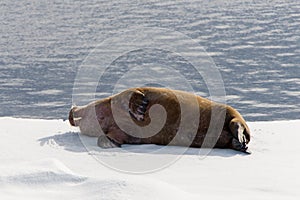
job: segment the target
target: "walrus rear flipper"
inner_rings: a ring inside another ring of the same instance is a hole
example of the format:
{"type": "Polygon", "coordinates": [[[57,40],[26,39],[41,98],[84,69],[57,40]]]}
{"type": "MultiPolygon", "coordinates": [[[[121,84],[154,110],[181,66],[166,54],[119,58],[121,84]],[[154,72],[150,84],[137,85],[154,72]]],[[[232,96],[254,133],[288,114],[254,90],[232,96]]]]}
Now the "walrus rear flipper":
{"type": "Polygon", "coordinates": [[[249,151],[247,145],[245,144],[241,144],[237,139],[233,138],[232,141],[231,148],[235,150],[243,152],[249,154],[251,154],[251,151],[249,151]]]}
{"type": "Polygon", "coordinates": [[[249,132],[248,127],[244,127],[244,126],[237,118],[233,118],[235,119],[232,119],[229,125],[229,127],[232,133],[234,138],[232,140],[231,148],[235,150],[240,151],[247,153],[251,153],[248,149],[247,144],[248,144],[250,140],[250,136],[249,132]]]}

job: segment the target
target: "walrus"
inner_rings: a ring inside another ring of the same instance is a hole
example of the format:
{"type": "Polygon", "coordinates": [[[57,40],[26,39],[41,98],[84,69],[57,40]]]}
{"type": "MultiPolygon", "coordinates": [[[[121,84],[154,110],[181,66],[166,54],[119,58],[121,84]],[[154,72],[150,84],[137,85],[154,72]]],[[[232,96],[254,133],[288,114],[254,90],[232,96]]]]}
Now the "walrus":
{"type": "Polygon", "coordinates": [[[188,92],[164,88],[146,87],[128,89],[115,95],[102,99],[94,101],[84,106],[76,106],[72,107],[69,113],[69,121],[72,126],[78,126],[82,134],[95,137],[98,137],[98,146],[104,148],[121,147],[122,144],[144,144],[173,145],[195,147],[200,148],[205,147],[205,138],[210,138],[214,142],[210,144],[212,148],[228,148],[247,153],[250,153],[247,146],[250,141],[250,131],[244,119],[238,111],[228,105],[214,102],[210,100],[188,92]],[[199,115],[191,115],[192,111],[199,112],[199,115]],[[221,124],[220,128],[214,127],[217,122],[221,124]],[[183,116],[183,108],[189,112],[183,116]],[[188,124],[181,126],[182,121],[188,124]],[[149,130],[156,133],[148,134],[149,130]],[[161,107],[165,110],[161,113],[161,107]],[[155,108],[155,104],[160,106],[155,108]],[[213,110],[216,114],[212,115],[213,110]]]}

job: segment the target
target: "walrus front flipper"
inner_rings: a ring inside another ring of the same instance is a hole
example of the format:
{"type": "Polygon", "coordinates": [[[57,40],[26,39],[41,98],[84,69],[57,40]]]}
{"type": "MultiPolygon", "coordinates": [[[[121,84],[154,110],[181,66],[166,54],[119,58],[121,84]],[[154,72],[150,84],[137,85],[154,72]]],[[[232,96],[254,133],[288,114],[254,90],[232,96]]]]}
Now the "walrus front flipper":
{"type": "Polygon", "coordinates": [[[129,112],[131,116],[132,117],[138,121],[144,121],[145,116],[145,112],[146,112],[149,101],[141,91],[136,90],[132,95],[129,104],[129,112]]]}
{"type": "Polygon", "coordinates": [[[97,145],[102,148],[111,148],[120,147],[121,145],[116,142],[108,137],[104,136],[106,135],[102,135],[98,137],[97,145]]]}

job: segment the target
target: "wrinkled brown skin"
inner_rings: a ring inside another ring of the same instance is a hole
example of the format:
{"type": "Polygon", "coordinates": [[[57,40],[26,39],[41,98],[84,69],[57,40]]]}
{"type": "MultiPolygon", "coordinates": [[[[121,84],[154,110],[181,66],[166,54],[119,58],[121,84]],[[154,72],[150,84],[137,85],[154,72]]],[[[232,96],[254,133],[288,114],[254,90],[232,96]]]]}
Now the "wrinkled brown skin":
{"type": "MultiPolygon", "coordinates": [[[[196,97],[190,93],[162,88],[132,88],[113,96],[93,102],[85,106],[79,107],[74,107],[70,110],[69,117],[70,124],[73,126],[79,126],[81,133],[90,136],[98,137],[98,145],[104,148],[121,146],[123,144],[149,144],[168,145],[177,133],[180,124],[181,114],[179,103],[174,93],[185,96],[183,103],[187,105],[192,105],[188,100],[196,97]],[[133,115],[130,117],[124,117],[124,120],[133,120],[137,126],[145,126],[152,122],[149,116],[149,110],[152,105],[157,104],[163,105],[167,113],[167,117],[165,125],[156,135],[146,138],[139,138],[131,136],[120,129],[114,120],[112,113],[111,106],[112,99],[118,99],[121,106],[117,108],[117,113],[121,116],[130,111],[133,115]],[[128,94],[132,95],[128,105],[123,105],[120,101],[128,94]],[[137,108],[142,105],[145,107],[142,114],[137,108]],[[145,98],[147,103],[144,102],[145,98]]],[[[211,113],[213,108],[221,111],[226,111],[225,119],[221,134],[212,134],[220,136],[213,148],[228,148],[240,151],[247,152],[247,145],[250,140],[250,131],[245,121],[238,111],[227,105],[219,104],[196,95],[200,113],[198,130],[195,137],[189,146],[194,147],[201,147],[205,137],[211,120],[213,123],[223,119],[211,119],[211,113]]],[[[173,145],[185,146],[188,144],[184,141],[176,141],[173,145]]],[[[189,132],[187,127],[186,133],[188,136],[189,132]]]]}

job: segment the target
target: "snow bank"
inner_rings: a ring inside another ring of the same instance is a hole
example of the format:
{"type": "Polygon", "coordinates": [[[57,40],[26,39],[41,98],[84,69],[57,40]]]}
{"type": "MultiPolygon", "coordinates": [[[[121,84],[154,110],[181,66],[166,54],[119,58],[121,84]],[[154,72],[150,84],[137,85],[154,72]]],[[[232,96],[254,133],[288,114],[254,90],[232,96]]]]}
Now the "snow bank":
{"type": "MultiPolygon", "coordinates": [[[[68,123],[61,120],[41,120],[6,118],[0,118],[1,131],[0,172],[0,199],[56,199],[60,198],[69,199],[196,199],[204,198],[217,199],[300,199],[300,175],[299,171],[300,163],[298,153],[300,149],[298,143],[300,136],[297,132],[300,128],[300,120],[271,122],[255,122],[249,123],[253,135],[250,147],[253,155],[246,155],[230,150],[215,149],[206,157],[199,156],[199,149],[189,149],[177,162],[162,170],[149,174],[136,175],[123,173],[107,168],[94,159],[82,144],[76,128],[70,127],[68,123]]],[[[126,156],[142,156],[159,147],[155,145],[140,145],[136,146],[124,145],[123,149],[130,151],[126,156]]],[[[154,155],[159,158],[164,159],[175,156],[179,147],[168,147],[163,154],[154,155]]],[[[120,149],[108,150],[97,149],[106,156],[124,156],[120,149]]],[[[96,147],[96,138],[85,137],[91,147],[96,147]]]]}

